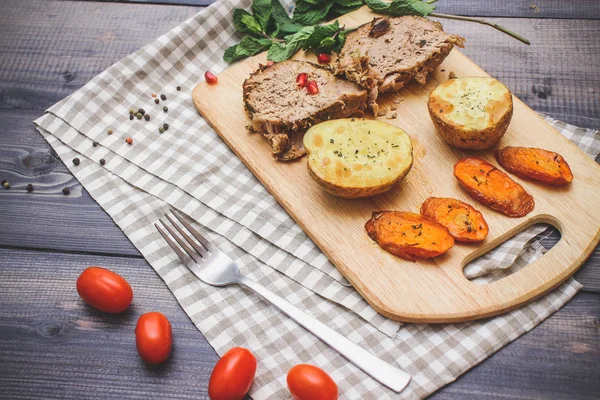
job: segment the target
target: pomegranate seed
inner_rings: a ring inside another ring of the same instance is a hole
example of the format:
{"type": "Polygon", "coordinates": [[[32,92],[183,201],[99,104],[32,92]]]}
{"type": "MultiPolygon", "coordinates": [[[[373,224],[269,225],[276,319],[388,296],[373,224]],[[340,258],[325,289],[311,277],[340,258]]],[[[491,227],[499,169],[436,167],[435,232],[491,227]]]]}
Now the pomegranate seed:
{"type": "Polygon", "coordinates": [[[319,53],[318,56],[318,62],[321,64],[327,64],[331,61],[331,57],[329,54],[325,53],[319,53]]]}
{"type": "Polygon", "coordinates": [[[212,72],[208,71],[205,74],[205,79],[207,83],[212,84],[216,84],[218,80],[218,77],[213,74],[212,72]]]}
{"type": "Polygon", "coordinates": [[[274,63],[273,61],[268,61],[266,64],[267,67],[269,67],[275,64],[274,63]]]}
{"type": "Polygon", "coordinates": [[[319,92],[318,86],[316,81],[309,81],[306,86],[307,88],[308,93],[312,95],[318,94],[319,92]]]}
{"type": "Polygon", "coordinates": [[[130,145],[134,144],[133,143],[133,139],[129,137],[125,139],[125,142],[130,145]]]}
{"type": "Polygon", "coordinates": [[[301,73],[297,75],[296,81],[298,86],[301,87],[305,87],[307,83],[308,78],[308,74],[306,73],[301,73]]]}

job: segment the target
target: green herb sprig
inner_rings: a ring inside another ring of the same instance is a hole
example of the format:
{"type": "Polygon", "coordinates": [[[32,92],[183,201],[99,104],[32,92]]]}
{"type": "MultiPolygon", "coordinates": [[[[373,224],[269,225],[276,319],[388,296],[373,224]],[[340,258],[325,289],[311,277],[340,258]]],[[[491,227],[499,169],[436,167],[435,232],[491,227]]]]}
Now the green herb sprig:
{"type": "Polygon", "coordinates": [[[416,15],[463,20],[488,25],[530,45],[527,39],[501,26],[479,19],[467,17],[434,13],[436,0],[393,0],[389,2],[381,0],[297,0],[292,18],[290,18],[278,0],[254,0],[251,6],[251,12],[241,9],[235,9],[233,15],[234,28],[245,35],[239,43],[228,48],[224,54],[224,60],[229,63],[266,51],[268,60],[279,62],[290,58],[300,50],[330,53],[334,51],[339,53],[345,42],[347,33],[352,30],[341,26],[336,22],[326,25],[319,25],[322,21],[348,13],[366,5],[375,13],[392,16],[416,15]]]}

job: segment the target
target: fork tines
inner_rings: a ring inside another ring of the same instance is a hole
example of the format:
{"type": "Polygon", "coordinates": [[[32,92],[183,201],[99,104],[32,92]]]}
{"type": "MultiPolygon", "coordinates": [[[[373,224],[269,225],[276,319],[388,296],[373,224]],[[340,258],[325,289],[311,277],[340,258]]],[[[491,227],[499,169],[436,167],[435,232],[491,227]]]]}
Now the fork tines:
{"type": "Polygon", "coordinates": [[[154,224],[157,230],[184,263],[188,262],[190,258],[197,263],[202,262],[202,258],[206,257],[213,249],[209,241],[205,238],[195,229],[191,225],[188,221],[176,211],[171,208],[171,214],[164,215],[172,227],[162,218],[159,220],[162,225],[170,235],[171,237],[161,227],[158,223],[154,224]],[[171,238],[175,239],[175,243],[171,238]]]}

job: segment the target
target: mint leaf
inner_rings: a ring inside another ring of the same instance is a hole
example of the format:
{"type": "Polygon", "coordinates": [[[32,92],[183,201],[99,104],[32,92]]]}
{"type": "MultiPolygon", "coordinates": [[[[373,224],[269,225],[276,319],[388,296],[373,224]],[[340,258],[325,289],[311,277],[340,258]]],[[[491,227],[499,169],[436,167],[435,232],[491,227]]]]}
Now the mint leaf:
{"type": "Polygon", "coordinates": [[[241,21],[242,25],[246,28],[248,33],[260,34],[262,33],[262,29],[259,23],[252,15],[248,14],[242,16],[241,21]]]}
{"type": "Polygon", "coordinates": [[[303,25],[294,23],[278,0],[272,0],[272,8],[270,28],[268,31],[269,35],[273,37],[280,38],[288,34],[295,33],[302,29],[303,25]]]}
{"type": "Polygon", "coordinates": [[[320,1],[316,6],[306,1],[308,0],[298,0],[293,15],[293,21],[305,25],[314,25],[322,21],[328,13],[333,5],[334,0],[328,0],[320,1]]]}
{"type": "Polygon", "coordinates": [[[393,0],[392,2],[388,3],[381,0],[364,0],[365,4],[373,11],[376,13],[393,16],[416,15],[423,16],[427,16],[435,10],[435,6],[424,2],[420,0],[393,0]]]}
{"type": "Polygon", "coordinates": [[[336,44],[336,39],[335,39],[331,37],[327,37],[323,39],[322,39],[318,45],[317,47],[321,52],[330,53],[333,48],[336,44]]]}
{"type": "Polygon", "coordinates": [[[346,7],[350,7],[361,6],[363,5],[363,0],[335,0],[335,4],[346,7]]]}
{"type": "MultiPolygon", "coordinates": [[[[234,27],[238,32],[245,33],[255,33],[255,29],[249,27],[247,20],[254,19],[252,15],[247,11],[242,9],[236,8],[233,13],[233,19],[234,27]]],[[[253,22],[249,23],[254,26],[253,22]]]]}
{"type": "Polygon", "coordinates": [[[361,0],[359,4],[357,5],[352,5],[348,6],[337,4],[337,3],[332,6],[331,11],[333,13],[336,15],[344,15],[351,12],[356,10],[362,6],[363,5],[362,0],[361,0]]]}
{"type": "Polygon", "coordinates": [[[285,43],[273,42],[268,52],[267,59],[275,62],[283,61],[288,59],[299,50],[300,50],[306,41],[315,30],[315,26],[308,26],[303,28],[299,31],[292,35],[285,36],[285,43]]]}
{"type": "Polygon", "coordinates": [[[272,0],[254,0],[251,6],[254,14],[255,19],[257,20],[260,26],[262,31],[266,31],[271,18],[272,10],[272,0]]]}
{"type": "Polygon", "coordinates": [[[342,30],[338,35],[336,39],[336,44],[331,49],[337,53],[340,53],[345,43],[347,33],[351,31],[352,30],[342,30]]]}
{"type": "Polygon", "coordinates": [[[267,49],[271,46],[272,42],[270,39],[255,38],[250,36],[246,36],[237,44],[228,48],[225,52],[223,58],[226,62],[231,63],[240,59],[255,55],[267,49]]]}
{"type": "Polygon", "coordinates": [[[313,32],[307,39],[303,44],[302,49],[306,50],[310,48],[319,48],[322,40],[329,37],[330,39],[340,29],[338,20],[333,23],[328,25],[319,25],[315,26],[313,32]]]}

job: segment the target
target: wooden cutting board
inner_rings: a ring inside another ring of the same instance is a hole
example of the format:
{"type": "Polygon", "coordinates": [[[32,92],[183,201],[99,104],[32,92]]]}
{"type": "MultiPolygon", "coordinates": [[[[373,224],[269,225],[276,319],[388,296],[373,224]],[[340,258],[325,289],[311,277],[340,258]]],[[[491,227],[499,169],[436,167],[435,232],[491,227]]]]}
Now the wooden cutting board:
{"type": "MultiPolygon", "coordinates": [[[[515,308],[551,290],[573,274],[593,251],[600,239],[600,168],[593,160],[560,134],[521,101],[514,97],[514,114],[507,132],[499,145],[539,147],[560,153],[569,163],[574,175],[574,182],[567,187],[555,188],[512,176],[535,198],[535,210],[523,218],[509,218],[474,201],[461,189],[453,175],[453,166],[459,159],[473,155],[483,158],[497,166],[492,151],[466,152],[449,147],[436,134],[427,110],[427,95],[453,71],[457,76],[489,76],[455,48],[440,67],[433,72],[425,85],[410,84],[395,95],[386,96],[380,103],[385,110],[396,104],[394,100],[401,98],[395,119],[380,118],[385,122],[401,127],[411,136],[414,150],[414,165],[406,178],[390,192],[369,199],[351,200],[337,198],[324,192],[308,175],[305,159],[287,164],[274,161],[267,143],[260,135],[246,130],[249,120],[244,111],[242,96],[242,82],[267,59],[264,54],[239,62],[220,74],[217,85],[200,84],[192,91],[195,106],[229,146],[369,303],[381,314],[400,321],[438,323],[471,320],[499,314],[515,308]],[[431,196],[457,198],[473,205],[483,213],[489,225],[490,232],[485,242],[475,245],[457,244],[447,253],[434,259],[409,262],[383,251],[366,234],[364,224],[375,210],[397,210],[418,212],[422,201],[431,196]],[[517,272],[490,284],[480,285],[471,282],[462,275],[464,266],[526,228],[540,222],[550,223],[561,231],[562,238],[556,246],[538,260],[517,272]]],[[[370,21],[374,15],[364,8],[340,18],[340,22],[348,26],[355,26],[370,21]]],[[[295,58],[315,61],[314,57],[301,54],[295,58]]]]}

